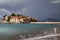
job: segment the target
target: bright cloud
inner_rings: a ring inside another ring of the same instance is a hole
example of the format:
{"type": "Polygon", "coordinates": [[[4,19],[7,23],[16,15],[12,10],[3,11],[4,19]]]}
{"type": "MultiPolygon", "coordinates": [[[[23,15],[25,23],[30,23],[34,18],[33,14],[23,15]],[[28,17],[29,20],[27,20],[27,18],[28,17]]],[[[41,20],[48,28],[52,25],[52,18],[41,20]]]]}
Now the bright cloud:
{"type": "Polygon", "coordinates": [[[0,9],[3,11],[7,13],[11,13],[11,12],[5,9],[0,9]]]}
{"type": "MultiPolygon", "coordinates": [[[[12,12],[17,12],[17,11],[22,13],[23,12],[25,11],[27,6],[29,6],[29,4],[30,0],[0,0],[0,8],[3,8],[4,11],[6,11],[5,9],[7,9],[12,12]],[[18,11],[17,9],[18,7],[18,11]]],[[[7,12],[8,12],[9,11],[7,11],[7,12]]]]}
{"type": "Polygon", "coordinates": [[[53,1],[51,2],[53,3],[60,3],[60,0],[55,0],[53,1]]]}
{"type": "Polygon", "coordinates": [[[0,18],[2,18],[2,16],[7,15],[9,15],[11,12],[6,9],[0,8],[0,18]]]}
{"type": "Polygon", "coordinates": [[[29,1],[30,0],[0,0],[0,4],[3,3],[9,3],[7,4],[11,3],[9,4],[14,3],[25,3],[29,1]]]}
{"type": "Polygon", "coordinates": [[[17,13],[23,14],[28,11],[29,7],[25,7],[27,8],[22,8],[22,9],[17,11],[17,13]]]}
{"type": "Polygon", "coordinates": [[[28,9],[26,8],[22,8],[21,12],[18,13],[22,14],[28,9]]]}

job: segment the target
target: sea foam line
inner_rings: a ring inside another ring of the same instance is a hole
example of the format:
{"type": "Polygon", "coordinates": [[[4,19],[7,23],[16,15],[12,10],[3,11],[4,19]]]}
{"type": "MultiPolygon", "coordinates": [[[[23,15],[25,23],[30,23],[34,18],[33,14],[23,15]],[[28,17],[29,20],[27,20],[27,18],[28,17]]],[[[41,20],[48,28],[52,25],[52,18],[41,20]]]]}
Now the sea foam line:
{"type": "Polygon", "coordinates": [[[28,39],[24,39],[27,40],[34,40],[46,38],[58,36],[60,36],[60,32],[59,34],[52,34],[43,36],[37,37],[30,38],[28,39]]]}

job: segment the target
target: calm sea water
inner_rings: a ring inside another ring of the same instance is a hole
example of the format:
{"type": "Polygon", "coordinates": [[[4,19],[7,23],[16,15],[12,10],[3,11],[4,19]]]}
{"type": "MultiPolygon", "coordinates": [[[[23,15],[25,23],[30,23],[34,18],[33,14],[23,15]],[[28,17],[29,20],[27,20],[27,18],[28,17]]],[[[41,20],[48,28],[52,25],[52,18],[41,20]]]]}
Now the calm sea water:
{"type": "Polygon", "coordinates": [[[0,34],[17,34],[24,33],[32,31],[41,31],[51,29],[54,27],[59,27],[59,24],[0,24],[0,34]]]}
{"type": "Polygon", "coordinates": [[[7,37],[5,36],[11,36],[18,35],[31,32],[40,32],[41,31],[42,32],[50,30],[53,30],[54,27],[56,27],[60,29],[59,25],[60,27],[60,24],[0,24],[0,37],[5,37],[3,36],[7,37]]]}

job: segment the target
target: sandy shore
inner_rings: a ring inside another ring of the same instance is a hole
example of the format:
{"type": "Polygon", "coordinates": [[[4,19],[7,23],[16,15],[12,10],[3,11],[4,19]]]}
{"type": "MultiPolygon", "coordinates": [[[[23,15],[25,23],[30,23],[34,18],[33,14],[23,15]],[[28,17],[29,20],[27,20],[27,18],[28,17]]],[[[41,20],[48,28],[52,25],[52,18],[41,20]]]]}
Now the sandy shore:
{"type": "Polygon", "coordinates": [[[60,22],[29,22],[32,24],[60,24],[60,22]]]}

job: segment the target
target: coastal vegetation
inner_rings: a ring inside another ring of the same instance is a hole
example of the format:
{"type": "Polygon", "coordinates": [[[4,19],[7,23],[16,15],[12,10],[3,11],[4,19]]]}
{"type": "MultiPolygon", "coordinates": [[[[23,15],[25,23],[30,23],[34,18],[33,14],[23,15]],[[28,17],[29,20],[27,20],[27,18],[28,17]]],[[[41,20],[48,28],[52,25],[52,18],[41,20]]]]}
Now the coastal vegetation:
{"type": "Polygon", "coordinates": [[[0,22],[5,23],[25,23],[36,22],[38,21],[37,18],[33,18],[29,16],[25,16],[21,14],[17,14],[13,13],[12,14],[8,16],[9,15],[4,15],[2,19],[1,21],[0,19],[0,22]]]}

